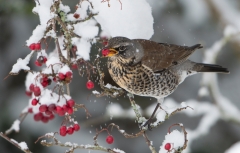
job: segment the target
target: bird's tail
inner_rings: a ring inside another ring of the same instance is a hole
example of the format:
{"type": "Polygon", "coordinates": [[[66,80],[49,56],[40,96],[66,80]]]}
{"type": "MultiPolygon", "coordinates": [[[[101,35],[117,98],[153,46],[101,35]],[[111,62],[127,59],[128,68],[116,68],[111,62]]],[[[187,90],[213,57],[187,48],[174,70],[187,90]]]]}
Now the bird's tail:
{"type": "Polygon", "coordinates": [[[228,69],[218,65],[210,64],[197,63],[194,67],[195,67],[197,72],[210,72],[225,73],[230,73],[228,69]]]}

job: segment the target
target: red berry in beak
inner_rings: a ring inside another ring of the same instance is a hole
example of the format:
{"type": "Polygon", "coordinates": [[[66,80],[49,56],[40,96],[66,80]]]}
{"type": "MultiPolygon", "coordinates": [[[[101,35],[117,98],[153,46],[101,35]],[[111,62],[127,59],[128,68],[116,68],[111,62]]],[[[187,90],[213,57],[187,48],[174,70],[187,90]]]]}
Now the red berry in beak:
{"type": "Polygon", "coordinates": [[[108,55],[109,54],[109,50],[107,49],[103,49],[102,52],[102,56],[104,56],[104,57],[108,55]]]}

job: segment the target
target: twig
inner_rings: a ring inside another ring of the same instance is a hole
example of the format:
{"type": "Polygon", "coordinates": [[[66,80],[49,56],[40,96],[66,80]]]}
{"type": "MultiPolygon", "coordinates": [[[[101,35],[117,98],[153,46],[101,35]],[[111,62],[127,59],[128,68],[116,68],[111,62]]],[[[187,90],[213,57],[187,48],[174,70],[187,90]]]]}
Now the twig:
{"type": "Polygon", "coordinates": [[[152,144],[152,143],[148,138],[146,134],[146,132],[144,132],[143,134],[143,138],[144,137],[146,142],[149,147],[149,149],[150,149],[152,153],[157,153],[155,149],[152,144]]]}
{"type": "Polygon", "coordinates": [[[0,136],[15,146],[21,150],[26,153],[30,153],[32,152],[28,149],[24,149],[20,146],[18,145],[20,144],[16,143],[16,141],[12,139],[11,139],[5,135],[1,132],[0,131],[0,136]]]}

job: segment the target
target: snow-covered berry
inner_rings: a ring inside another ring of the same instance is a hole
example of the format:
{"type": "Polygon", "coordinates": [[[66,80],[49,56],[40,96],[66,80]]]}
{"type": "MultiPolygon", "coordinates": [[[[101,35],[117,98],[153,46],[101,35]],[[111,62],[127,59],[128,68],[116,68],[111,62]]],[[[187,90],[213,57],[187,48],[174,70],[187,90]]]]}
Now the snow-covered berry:
{"type": "Polygon", "coordinates": [[[107,135],[106,141],[108,144],[112,144],[114,141],[114,140],[113,136],[109,135],[108,137],[107,135]]]}
{"type": "Polygon", "coordinates": [[[171,143],[166,143],[164,147],[166,151],[167,149],[169,151],[172,147],[171,143]]]}
{"type": "Polygon", "coordinates": [[[80,129],[80,125],[78,124],[74,124],[73,128],[74,128],[75,131],[79,131],[80,129]]]}
{"type": "Polygon", "coordinates": [[[89,80],[86,84],[87,89],[93,89],[94,87],[94,83],[93,82],[89,80]]]}

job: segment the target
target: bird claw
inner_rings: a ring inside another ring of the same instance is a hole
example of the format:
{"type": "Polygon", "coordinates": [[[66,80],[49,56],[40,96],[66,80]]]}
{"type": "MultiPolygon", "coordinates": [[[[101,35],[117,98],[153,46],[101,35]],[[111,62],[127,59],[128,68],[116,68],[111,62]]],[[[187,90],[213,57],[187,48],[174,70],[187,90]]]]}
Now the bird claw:
{"type": "Polygon", "coordinates": [[[153,122],[151,118],[150,118],[144,123],[140,123],[139,126],[141,130],[145,129],[149,129],[147,130],[152,131],[151,123],[153,122]]]}

